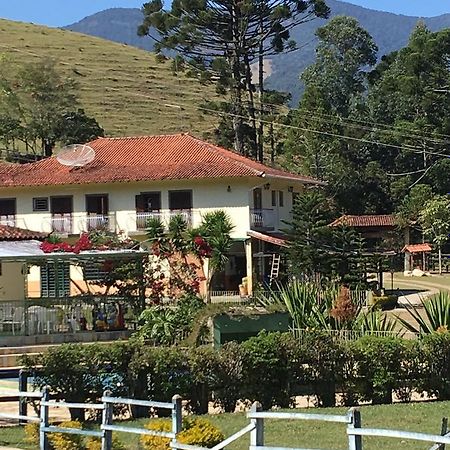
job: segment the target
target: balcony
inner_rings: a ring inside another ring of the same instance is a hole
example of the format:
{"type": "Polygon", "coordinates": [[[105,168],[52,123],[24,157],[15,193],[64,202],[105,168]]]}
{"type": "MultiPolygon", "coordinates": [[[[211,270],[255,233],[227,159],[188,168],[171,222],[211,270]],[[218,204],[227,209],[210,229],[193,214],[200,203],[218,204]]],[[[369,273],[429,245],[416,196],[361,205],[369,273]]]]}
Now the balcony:
{"type": "Polygon", "coordinates": [[[73,234],[73,218],[71,213],[62,213],[60,214],[53,214],[50,221],[51,225],[51,231],[60,234],[73,234]]]}
{"type": "Polygon", "coordinates": [[[189,209],[183,210],[165,210],[146,212],[137,212],[132,215],[136,222],[136,231],[145,231],[148,225],[148,221],[151,219],[157,218],[166,226],[168,225],[172,217],[179,215],[181,215],[188,225],[188,227],[193,227],[193,210],[189,209]]]}
{"type": "Polygon", "coordinates": [[[275,214],[273,209],[250,209],[250,225],[252,229],[271,230],[275,229],[276,222],[275,218],[275,214]]]}

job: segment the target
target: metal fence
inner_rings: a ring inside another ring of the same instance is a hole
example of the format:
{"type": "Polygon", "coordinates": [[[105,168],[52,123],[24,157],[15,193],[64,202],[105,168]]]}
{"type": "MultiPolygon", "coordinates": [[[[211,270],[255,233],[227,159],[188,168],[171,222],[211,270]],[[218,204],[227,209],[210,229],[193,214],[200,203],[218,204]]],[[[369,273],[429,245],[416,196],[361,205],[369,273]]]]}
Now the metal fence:
{"type": "MultiPolygon", "coordinates": [[[[333,330],[321,329],[317,331],[322,334],[327,335],[337,341],[354,341],[366,336],[389,337],[393,338],[400,337],[407,339],[417,339],[419,334],[407,331],[371,331],[349,330],[333,330]]],[[[291,328],[289,329],[293,336],[301,341],[313,332],[315,332],[309,329],[291,328]]]]}
{"type": "MultiPolygon", "coordinates": [[[[102,450],[112,450],[112,435],[113,431],[161,437],[169,439],[171,448],[181,450],[207,450],[201,446],[189,445],[178,442],[177,435],[182,431],[182,398],[176,394],[170,402],[162,402],[111,397],[109,391],[105,392],[100,403],[92,404],[60,402],[49,400],[49,389],[45,388],[42,393],[17,392],[24,397],[33,397],[40,400],[40,417],[1,413],[0,417],[13,420],[30,421],[39,421],[40,450],[49,450],[48,433],[76,434],[86,436],[94,436],[100,438],[102,450]],[[166,432],[114,424],[113,409],[114,405],[133,405],[147,408],[164,409],[171,411],[172,423],[171,430],[166,432]],[[66,428],[50,424],[50,408],[93,409],[102,411],[102,422],[98,431],[94,430],[66,428]]],[[[249,422],[246,426],[215,446],[212,450],[221,450],[248,433],[250,434],[250,441],[249,450],[309,450],[304,447],[283,448],[265,445],[265,425],[267,420],[294,420],[341,423],[344,427],[348,442],[348,450],[363,450],[363,437],[367,436],[427,442],[434,444],[429,450],[445,450],[445,444],[450,444],[450,434],[448,430],[446,417],[442,422],[440,435],[398,430],[371,428],[363,428],[360,411],[353,407],[345,414],[340,415],[297,412],[281,412],[263,411],[259,403],[255,401],[247,415],[249,422]]]]}
{"type": "Polygon", "coordinates": [[[109,297],[105,298],[95,297],[62,297],[49,299],[41,298],[18,301],[0,301],[0,336],[14,336],[51,334],[60,333],[72,333],[83,331],[124,329],[126,324],[135,322],[136,318],[132,310],[122,298],[109,297]]]}

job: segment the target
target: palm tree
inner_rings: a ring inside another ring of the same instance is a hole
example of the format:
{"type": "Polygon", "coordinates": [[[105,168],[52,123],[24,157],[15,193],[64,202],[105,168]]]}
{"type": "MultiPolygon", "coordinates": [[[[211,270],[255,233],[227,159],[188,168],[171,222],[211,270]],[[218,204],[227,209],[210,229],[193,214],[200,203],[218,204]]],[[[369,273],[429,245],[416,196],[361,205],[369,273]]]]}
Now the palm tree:
{"type": "Polygon", "coordinates": [[[226,212],[218,209],[217,211],[209,212],[203,216],[201,225],[196,229],[192,231],[192,235],[201,237],[206,241],[209,246],[210,250],[208,257],[202,259],[206,285],[206,301],[210,304],[211,296],[210,286],[212,278],[215,273],[224,269],[228,260],[228,253],[232,244],[231,232],[233,231],[234,227],[230,218],[226,212]]]}

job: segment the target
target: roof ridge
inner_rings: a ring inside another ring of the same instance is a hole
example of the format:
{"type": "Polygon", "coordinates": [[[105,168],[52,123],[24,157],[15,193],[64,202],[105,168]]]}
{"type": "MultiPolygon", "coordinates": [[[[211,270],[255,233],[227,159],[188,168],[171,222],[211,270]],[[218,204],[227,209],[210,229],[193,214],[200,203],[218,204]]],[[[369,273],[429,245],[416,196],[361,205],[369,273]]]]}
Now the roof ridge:
{"type": "Polygon", "coordinates": [[[150,135],[145,135],[123,136],[109,136],[99,137],[89,142],[94,142],[97,140],[125,140],[134,139],[151,138],[170,137],[183,136],[187,135],[192,136],[188,133],[184,132],[179,132],[181,133],[162,134],[150,135]]]}

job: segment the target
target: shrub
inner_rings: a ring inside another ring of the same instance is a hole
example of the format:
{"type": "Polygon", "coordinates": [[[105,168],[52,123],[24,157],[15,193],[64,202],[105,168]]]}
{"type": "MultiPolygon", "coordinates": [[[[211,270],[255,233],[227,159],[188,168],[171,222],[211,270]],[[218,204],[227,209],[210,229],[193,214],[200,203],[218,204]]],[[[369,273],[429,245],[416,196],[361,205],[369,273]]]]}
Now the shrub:
{"type": "MultiPolygon", "coordinates": [[[[48,438],[50,443],[53,450],[83,450],[86,448],[83,444],[83,437],[79,435],[74,434],[56,433],[49,433],[48,438]]],[[[62,428],[68,428],[81,429],[82,427],[80,422],[76,421],[68,421],[62,422],[59,426],[62,428]]]]}
{"type": "Polygon", "coordinates": [[[389,295],[387,296],[373,296],[372,298],[371,305],[373,309],[389,310],[394,309],[397,305],[398,301],[398,297],[393,295],[389,295]]]}
{"type": "MultiPolygon", "coordinates": [[[[188,418],[183,420],[183,430],[178,434],[177,439],[180,443],[191,445],[197,445],[202,447],[211,448],[224,440],[224,436],[222,432],[208,421],[200,418],[188,418]]],[[[170,439],[158,436],[141,436],[141,442],[145,450],[170,450],[170,439]]],[[[170,420],[159,419],[150,422],[144,426],[149,430],[169,432],[173,429],[170,420]]]]}
{"type": "Polygon", "coordinates": [[[245,374],[244,370],[245,362],[245,354],[242,346],[235,342],[228,342],[219,351],[214,353],[214,362],[215,366],[213,383],[212,387],[213,391],[213,396],[216,406],[220,406],[225,412],[235,412],[237,401],[242,398],[242,390],[245,380],[245,374]]]}
{"type": "MultiPolygon", "coordinates": [[[[91,437],[86,440],[86,450],[101,450],[101,439],[96,437],[91,437]]],[[[113,433],[112,440],[112,450],[127,450],[127,448],[119,439],[115,433],[113,433]]]]}
{"type": "Polygon", "coordinates": [[[35,422],[30,422],[25,425],[24,430],[25,430],[26,442],[37,447],[38,445],[39,447],[39,442],[40,438],[39,433],[40,424],[35,422]]]}
{"type": "Polygon", "coordinates": [[[440,332],[432,333],[424,337],[420,345],[420,365],[422,372],[421,382],[419,384],[420,389],[426,392],[430,395],[434,395],[440,400],[450,400],[450,332],[440,332]]]}
{"type": "Polygon", "coordinates": [[[334,406],[336,401],[336,385],[343,370],[343,364],[345,360],[345,356],[342,346],[331,336],[326,333],[320,332],[310,333],[306,333],[301,342],[299,361],[298,363],[305,367],[305,380],[312,384],[313,391],[316,397],[316,404],[319,406],[334,406]]]}
{"type": "Polygon", "coordinates": [[[358,360],[359,374],[365,381],[362,396],[367,400],[372,400],[372,404],[392,403],[392,391],[398,386],[400,375],[402,371],[402,361],[405,355],[405,345],[403,340],[398,338],[371,336],[365,336],[352,344],[353,349],[358,360]]]}
{"type": "Polygon", "coordinates": [[[243,398],[252,401],[260,401],[264,409],[268,409],[273,406],[288,407],[291,401],[290,397],[289,380],[289,365],[286,341],[289,337],[280,333],[268,333],[264,331],[241,344],[244,354],[243,362],[244,364],[244,387],[243,398]]]}
{"type": "Polygon", "coordinates": [[[187,418],[184,423],[184,429],[178,436],[179,443],[190,445],[196,445],[207,448],[211,448],[223,441],[225,438],[223,434],[220,430],[205,419],[199,418],[187,418]]]}

